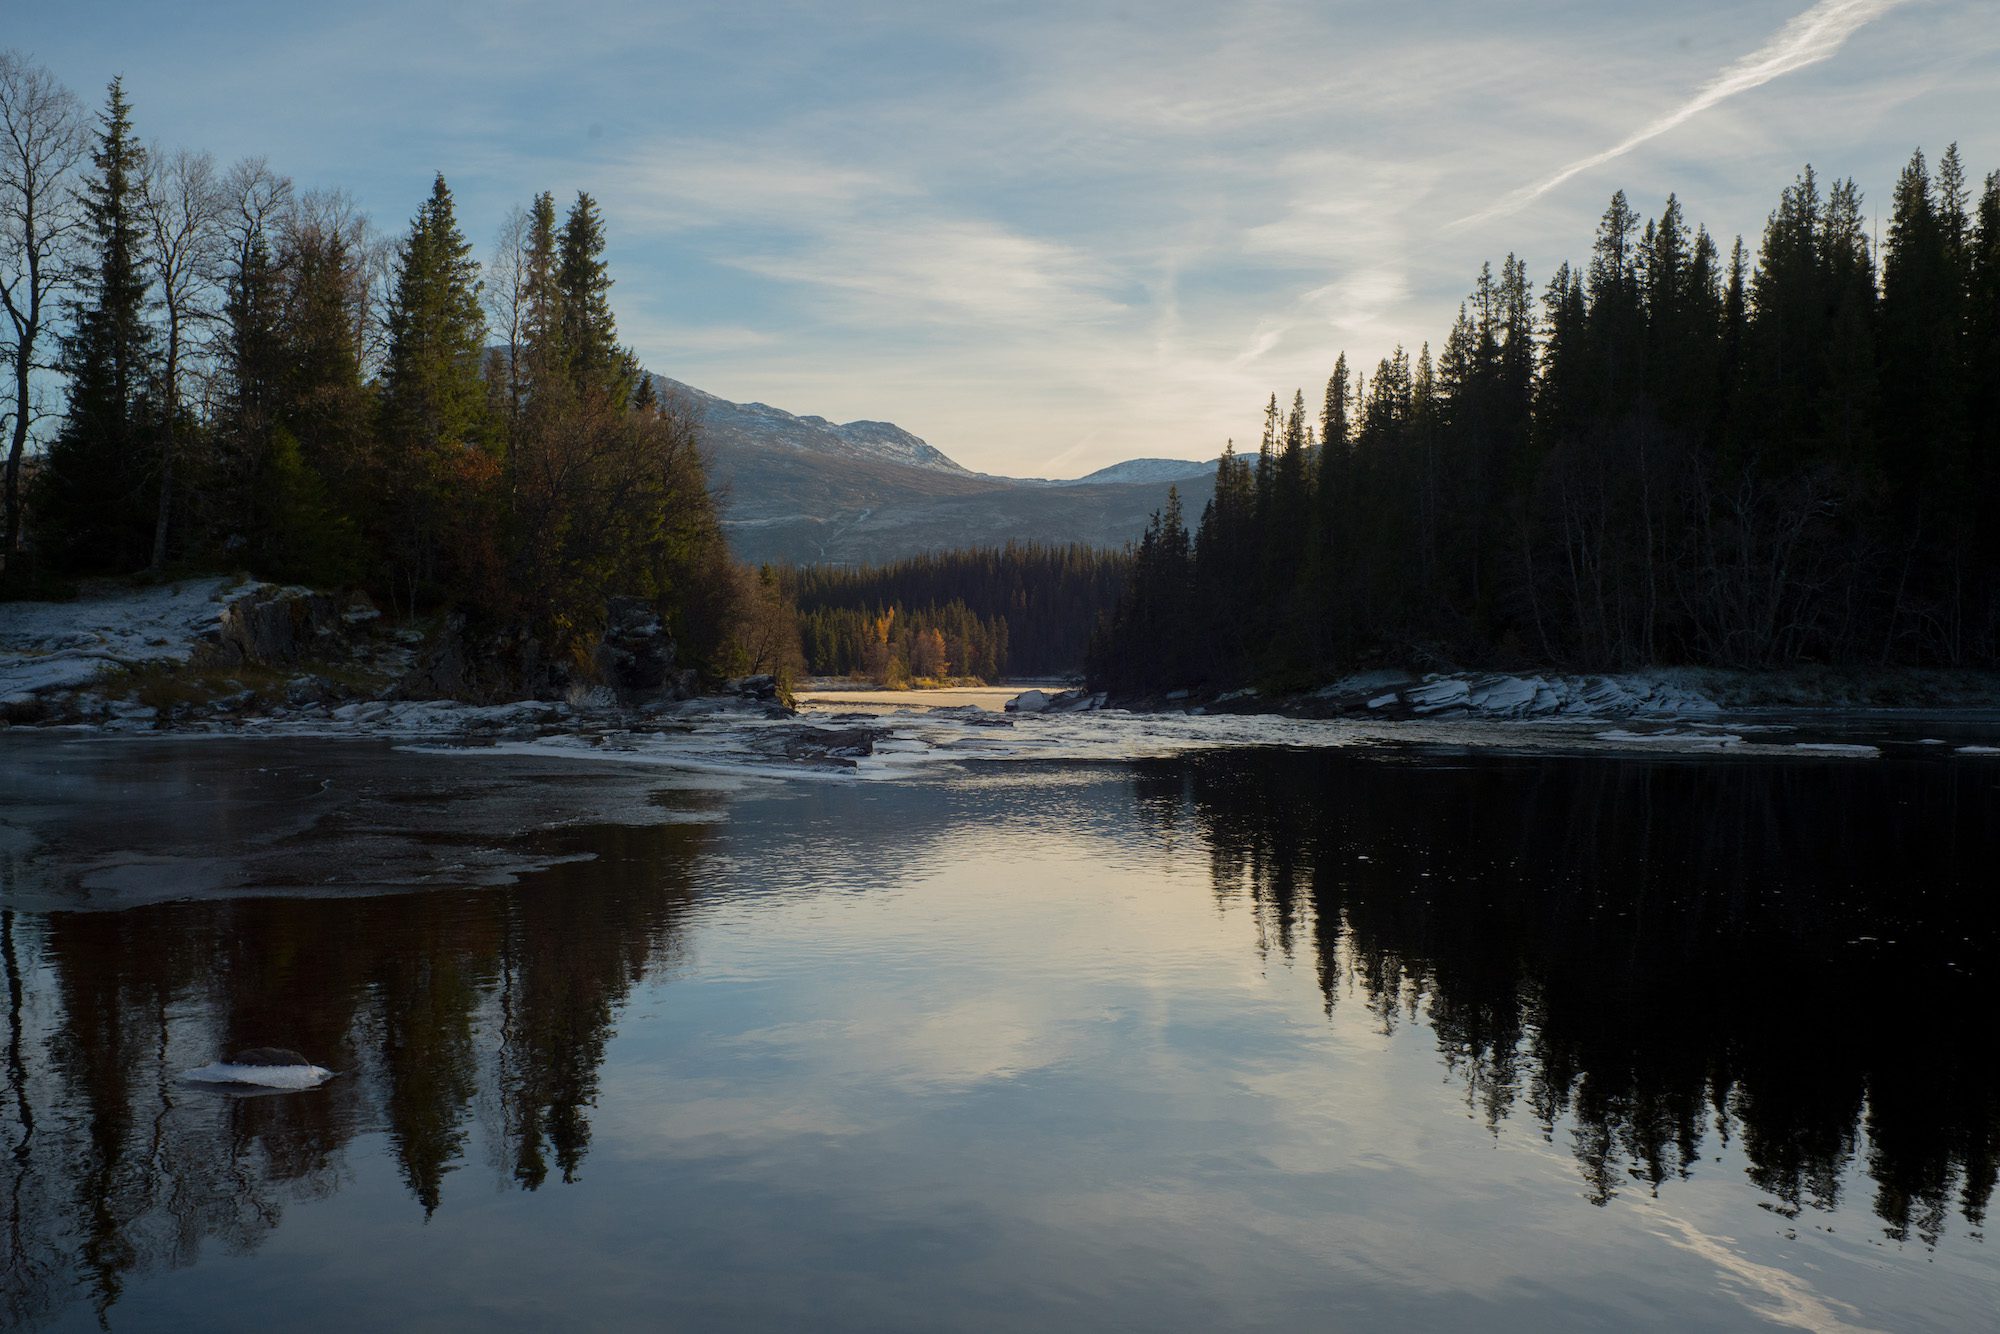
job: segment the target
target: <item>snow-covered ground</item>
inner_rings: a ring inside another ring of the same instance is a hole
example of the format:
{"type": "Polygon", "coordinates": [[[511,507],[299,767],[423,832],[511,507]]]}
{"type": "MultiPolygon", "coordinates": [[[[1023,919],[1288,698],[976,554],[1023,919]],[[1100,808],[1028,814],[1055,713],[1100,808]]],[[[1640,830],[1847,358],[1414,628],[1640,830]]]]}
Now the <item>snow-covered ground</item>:
{"type": "Polygon", "coordinates": [[[236,579],[213,578],[125,590],[67,602],[0,602],[0,702],[19,700],[46,692],[87,687],[108,672],[121,668],[188,663],[202,637],[215,630],[228,603],[257,589],[257,585],[236,579]]]}
{"type": "Polygon", "coordinates": [[[1365,694],[1368,710],[1419,716],[1467,716],[1494,719],[1529,719],[1579,716],[1673,718],[1715,715],[1721,707],[1700,688],[1671,672],[1644,674],[1562,676],[1558,675],[1433,674],[1414,681],[1389,672],[1346,677],[1316,692],[1317,699],[1340,699],[1365,694]]]}
{"type": "Polygon", "coordinates": [[[214,634],[227,606],[268,586],[211,578],[56,604],[0,604],[0,703],[57,701],[61,706],[31,716],[87,733],[235,737],[371,737],[429,748],[467,746],[737,777],[814,776],[842,781],[901,777],[971,760],[1116,762],[1227,747],[1419,747],[1434,750],[1758,756],[1847,763],[1903,752],[1983,760],[2000,754],[2000,709],[1887,714],[1854,708],[1773,710],[1742,707],[1746,686],[1726,673],[1679,671],[1598,676],[1372,673],[1352,675],[1308,696],[1267,699],[1246,688],[1199,700],[1177,691],[1158,712],[1103,709],[1101,696],[1034,692],[1001,711],[1020,690],[861,692],[829,690],[809,697],[797,718],[755,698],[706,699],[622,707],[601,690],[569,700],[493,704],[352,697],[300,668],[298,678],[256,692],[223,678],[221,694],[176,702],[166,717],[139,698],[119,698],[103,677],[114,669],[187,663],[214,634]]]}

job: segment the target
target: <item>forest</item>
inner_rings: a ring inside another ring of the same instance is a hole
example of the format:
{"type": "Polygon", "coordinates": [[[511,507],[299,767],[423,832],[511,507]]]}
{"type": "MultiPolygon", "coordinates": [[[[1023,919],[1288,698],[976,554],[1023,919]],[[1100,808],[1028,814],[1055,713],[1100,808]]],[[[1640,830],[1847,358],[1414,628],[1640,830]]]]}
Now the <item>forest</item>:
{"type": "Polygon", "coordinates": [[[1728,253],[1669,196],[1659,216],[1642,222],[1621,191],[1605,210],[1587,263],[1560,266],[1537,295],[1517,257],[1483,269],[1440,348],[1397,349],[1364,378],[1337,360],[1320,401],[1270,399],[1256,456],[1224,451],[1212,502],[1192,521],[1172,496],[1138,543],[1131,585],[1091,655],[1093,684],[1135,694],[1203,683],[1305,683],[1371,659],[1426,668],[1537,665],[1606,670],[1665,663],[1765,668],[1807,663],[1994,667],[2000,658],[2000,172],[1974,193],[1954,145],[1932,169],[1919,151],[1897,179],[1878,252],[1860,190],[1848,179],[1824,188],[1810,166],[1781,193],[1753,258],[1739,237],[1728,253]]]}
{"type": "Polygon", "coordinates": [[[929,554],[871,567],[807,566],[779,572],[780,587],[797,609],[806,667],[817,676],[860,676],[884,685],[964,679],[992,682],[1007,677],[1049,677],[1081,671],[1095,629],[1108,618],[1125,586],[1130,556],[1090,547],[1010,543],[1003,549],[975,549],[929,554]]]}
{"type": "Polygon", "coordinates": [[[113,80],[94,128],[76,98],[37,65],[0,54],[0,338],[7,365],[4,584],[7,596],[60,596],[84,576],[169,577],[190,571],[248,569],[265,578],[367,590],[398,615],[460,610],[523,681],[581,667],[611,595],[642,595],[661,610],[686,662],[717,675],[754,666],[747,642],[773,615],[768,582],[730,564],[689,413],[662,397],[617,335],[602,211],[586,192],[561,212],[548,192],[510,215],[487,265],[476,260],[441,173],[400,236],[382,236],[340,191],[302,190],[259,158],[220,168],[208,154],[145,147],[120,81],[113,80]]]}

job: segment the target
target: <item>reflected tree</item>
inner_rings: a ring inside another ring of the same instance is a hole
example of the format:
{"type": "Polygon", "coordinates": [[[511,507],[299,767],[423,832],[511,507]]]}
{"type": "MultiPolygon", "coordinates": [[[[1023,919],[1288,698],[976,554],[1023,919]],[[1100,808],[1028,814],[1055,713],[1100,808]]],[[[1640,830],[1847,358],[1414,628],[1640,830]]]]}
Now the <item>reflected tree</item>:
{"type": "Polygon", "coordinates": [[[1519,1113],[1551,1141],[1566,1136],[1594,1203],[1694,1175],[1713,1141],[1739,1144],[1751,1180],[1785,1216],[1839,1207],[1843,1183],[1857,1167],[1874,1183],[1873,1206],[1889,1237],[1935,1244],[1954,1214],[1981,1228],[2000,1164],[2000,1079],[1970,1053],[1990,1046],[2000,916],[1981,877],[2000,857],[2000,791],[1966,764],[1782,765],[1476,758],[1433,767],[1325,751],[1189,756],[1142,767],[1136,808],[1155,828],[1195,831],[1209,856],[1217,897],[1254,912],[1261,948],[1304,949],[1328,1008],[1358,1000],[1385,1032],[1420,1018],[1492,1133],[1519,1113]]]}
{"type": "Polygon", "coordinates": [[[130,1274],[193,1263],[208,1245],[252,1251],[281,1223],[288,1202],[329,1196],[346,1180],[355,1136],[380,1127],[412,1198],[428,1217],[444,1203],[446,1177],[466,1163],[477,1126],[500,1148],[508,1178],[532,1190],[551,1169],[575,1181],[588,1151],[601,1062],[620,1007],[637,984],[670,964],[705,828],[686,824],[566,833],[571,859],[508,888],[444,888],[355,900],[305,897],[161,904],[118,912],[0,913],[0,954],[9,993],[4,1078],[9,1208],[0,1325],[18,1328],[83,1300],[107,1323],[130,1274]],[[342,1074],[317,1090],[280,1096],[233,1096],[179,1082],[179,1073],[248,1045],[294,1046],[342,1074]]]}

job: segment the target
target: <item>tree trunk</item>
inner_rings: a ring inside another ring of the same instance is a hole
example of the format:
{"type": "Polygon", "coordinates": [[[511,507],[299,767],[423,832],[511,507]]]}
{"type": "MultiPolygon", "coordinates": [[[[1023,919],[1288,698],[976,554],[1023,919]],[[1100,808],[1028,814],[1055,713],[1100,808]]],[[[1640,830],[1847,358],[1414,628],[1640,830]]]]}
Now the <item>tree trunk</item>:
{"type": "Polygon", "coordinates": [[[162,435],[162,463],[159,498],[149,570],[159,573],[165,564],[169,523],[172,502],[178,405],[178,318],[169,316],[164,429],[162,435]]]}
{"type": "Polygon", "coordinates": [[[0,543],[0,571],[9,566],[19,541],[21,528],[20,469],[28,433],[29,401],[29,368],[32,355],[32,338],[24,337],[15,351],[14,379],[16,409],[5,467],[4,485],[5,501],[5,522],[4,541],[0,543]]]}

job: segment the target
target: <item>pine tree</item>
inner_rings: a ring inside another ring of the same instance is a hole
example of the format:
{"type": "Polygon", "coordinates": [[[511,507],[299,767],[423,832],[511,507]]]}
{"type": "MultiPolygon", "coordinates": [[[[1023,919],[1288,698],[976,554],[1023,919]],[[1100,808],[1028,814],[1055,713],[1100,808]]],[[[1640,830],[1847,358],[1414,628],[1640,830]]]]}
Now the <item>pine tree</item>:
{"type": "Polygon", "coordinates": [[[1321,417],[1321,442],[1326,453],[1344,453],[1350,444],[1352,431],[1350,407],[1351,403],[1350,375],[1344,351],[1337,356],[1334,369],[1327,382],[1321,417]]]}
{"type": "Polygon", "coordinates": [[[95,169],[85,204],[92,252],[81,298],[71,308],[72,330],[63,347],[63,367],[69,378],[68,414],[37,479],[35,500],[40,541],[74,570],[127,571],[145,564],[151,552],[156,482],[150,440],[158,413],[148,391],[157,354],[153,331],[147,320],[148,290],[143,270],[144,228],[138,205],[148,156],[133,135],[130,108],[118,78],[110,84],[92,160],[95,169]]]}
{"type": "Polygon", "coordinates": [[[1592,370],[1587,383],[1593,415],[1609,418],[1622,411],[1643,386],[1645,319],[1641,286],[1637,215],[1632,211],[1622,191],[1615,193],[1601,221],[1586,279],[1589,312],[1587,325],[1588,357],[1592,370]]]}
{"type": "Polygon", "coordinates": [[[1893,528],[1901,534],[1906,578],[1900,583],[1893,635],[1917,634],[1945,661],[1963,660],[1970,621],[1980,615],[1966,605],[1968,547],[1976,508],[1992,502],[1970,493],[1976,476],[1963,411],[1970,246],[1962,174],[1955,151],[1946,154],[1951,170],[1934,183],[1921,152],[1915,153],[1896,184],[1884,256],[1880,299],[1881,447],[1889,478],[1893,528]]]}
{"type": "Polygon", "coordinates": [[[277,413],[280,428],[294,440],[304,464],[356,510],[372,492],[363,479],[384,460],[376,444],[372,407],[364,385],[361,334],[364,281],[360,255],[364,240],[362,226],[338,197],[310,195],[289,211],[280,235],[278,267],[283,280],[279,334],[283,349],[277,413]]]}
{"type": "Polygon", "coordinates": [[[630,392],[634,369],[617,342],[615,321],[608,297],[612,283],[604,257],[605,239],[602,217],[592,196],[580,191],[567,216],[560,235],[557,269],[562,337],[572,381],[579,391],[603,392],[621,400],[630,392]]]}
{"type": "Polygon", "coordinates": [[[1277,456],[1272,491],[1272,526],[1267,543],[1273,566],[1269,577],[1289,583],[1301,576],[1310,537],[1311,507],[1306,439],[1309,431],[1303,394],[1299,390],[1286,417],[1277,456]]]}
{"type": "Polygon", "coordinates": [[[563,294],[558,272],[559,267],[556,211],[552,193],[544,192],[536,196],[530,209],[528,238],[522,279],[526,308],[524,318],[522,355],[527,364],[523,379],[530,394],[547,395],[568,384],[568,355],[564,338],[563,294]]]}
{"type": "Polygon", "coordinates": [[[1970,426],[1968,449],[1976,467],[1969,493],[1987,500],[1976,512],[1977,525],[1969,558],[1980,574],[1969,593],[1975,604],[1985,609],[1973,627],[1976,654],[1989,663],[2000,657],[2000,515],[1996,515],[1990,499],[2000,494],[2000,377],[1991,369],[2000,365],[2000,170],[1986,176],[1969,240],[1966,342],[1966,420],[1970,426]]]}
{"type": "Polygon", "coordinates": [[[497,469],[498,444],[488,396],[480,376],[485,332],[477,264],[457,224],[452,197],[441,173],[401,247],[387,323],[388,344],[383,379],[382,424],[385,542],[399,585],[413,604],[444,582],[441,561],[478,559],[466,545],[491,526],[479,523],[468,510],[478,503],[479,483],[497,469]]]}

